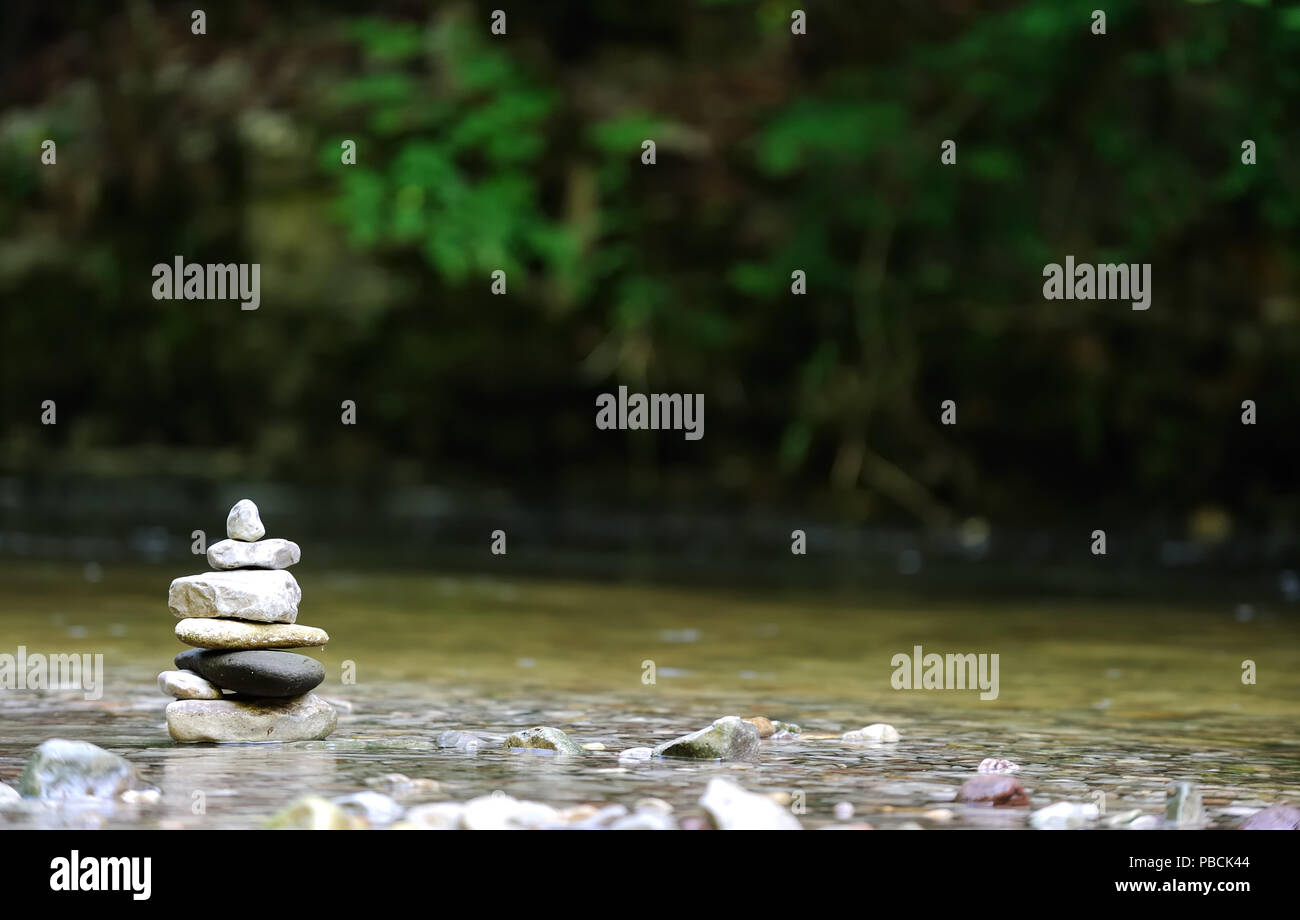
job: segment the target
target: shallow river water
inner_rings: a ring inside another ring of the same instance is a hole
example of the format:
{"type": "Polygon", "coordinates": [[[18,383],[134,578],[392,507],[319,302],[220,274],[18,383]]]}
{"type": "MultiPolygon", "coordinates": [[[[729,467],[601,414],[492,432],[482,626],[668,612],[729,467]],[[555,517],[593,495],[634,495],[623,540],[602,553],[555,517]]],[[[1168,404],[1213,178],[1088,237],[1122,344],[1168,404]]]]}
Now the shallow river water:
{"type": "Polygon", "coordinates": [[[281,745],[179,745],[168,739],[156,678],[179,650],[165,596],[172,573],[150,568],[85,572],[78,566],[5,564],[0,570],[0,653],[103,653],[103,698],[88,701],[81,690],[0,691],[0,780],[14,785],[33,747],[52,736],[89,741],[126,756],[162,795],[157,802],[84,808],[44,805],[0,810],[0,826],[248,827],[307,792],[333,797],[376,787],[407,803],[471,799],[496,791],[561,807],[664,798],[680,819],[703,813],[697,802],[710,777],[722,775],[753,791],[798,796],[805,828],[837,824],[836,806],[877,828],[1027,827],[1030,810],[1059,801],[1103,803],[1107,814],[1134,809],[1159,816],[1171,780],[1199,784],[1211,827],[1230,827],[1258,808],[1300,795],[1300,616],[1284,607],[1254,611],[1073,601],[850,601],[797,593],[769,593],[425,575],[348,574],[302,568],[299,622],[328,630],[332,643],[317,653],[329,675],[317,694],[345,703],[337,731],[326,741],[281,745]],[[803,728],[793,740],[764,740],[758,763],[663,761],[619,763],[618,751],[668,740],[729,714],[786,720],[803,728]],[[977,691],[904,691],[891,688],[892,658],[919,645],[927,652],[999,654],[999,698],[981,701],[977,691]],[[492,738],[535,725],[559,727],[578,743],[605,745],[577,760],[508,752],[491,743],[475,753],[438,747],[441,732],[460,729],[492,738]],[[956,790],[986,756],[1012,759],[1033,799],[1031,808],[985,808],[954,803],[956,790]],[[837,736],[877,721],[895,725],[903,738],[896,744],[851,744],[837,736]],[[380,778],[395,773],[437,783],[396,790],[380,778]],[[1256,683],[1242,684],[1245,660],[1255,662],[1256,683]],[[206,813],[194,814],[195,791],[203,792],[206,813]],[[342,682],[346,662],[353,662],[356,683],[342,682]]]}

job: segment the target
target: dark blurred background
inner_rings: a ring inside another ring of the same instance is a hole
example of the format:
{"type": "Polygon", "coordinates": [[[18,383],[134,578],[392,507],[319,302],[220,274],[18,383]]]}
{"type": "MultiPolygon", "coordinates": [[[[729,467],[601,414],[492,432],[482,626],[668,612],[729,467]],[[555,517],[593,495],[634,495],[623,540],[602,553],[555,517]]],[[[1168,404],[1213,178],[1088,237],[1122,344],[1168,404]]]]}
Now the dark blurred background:
{"type": "Polygon", "coordinates": [[[0,16],[0,558],[181,559],[197,526],[218,534],[229,503],[246,494],[262,504],[271,532],[318,545],[313,558],[489,566],[489,530],[508,530],[511,566],[554,572],[624,571],[647,557],[665,574],[828,572],[850,579],[965,571],[973,561],[1060,589],[1123,590],[1156,573],[1213,580],[1234,571],[1296,593],[1297,342],[1300,188],[1300,6],[1259,0],[1106,2],[1107,35],[1091,34],[1093,2],[679,2],[227,3],[206,6],[207,35],[191,35],[191,3],[7,1],[0,16]],[[1147,313],[1119,301],[1044,301],[1041,268],[1070,254],[1083,262],[1151,262],[1154,294],[1147,313]],[[597,431],[594,396],[623,384],[640,391],[704,393],[706,434],[597,431]],[[179,254],[189,262],[260,262],[261,305],[153,300],[151,267],[179,254]],[[809,531],[809,559],[789,556],[791,528],[809,531]],[[1095,528],[1110,538],[1104,567],[1088,551],[1095,528]],[[808,35],[790,35],[790,10],[807,11],[808,35]],[[940,143],[957,140],[958,165],[940,165],[940,143]],[[43,139],[57,140],[57,166],[40,164],[43,139]],[[508,295],[489,293],[493,270],[508,272],[508,295]],[[957,401],[958,425],[939,424],[944,399],[957,401]],[[658,165],[640,164],[643,139],[657,141],[658,165]],[[507,36],[488,31],[495,7],[507,12],[507,36]],[[808,272],[808,294],[791,295],[792,270],[808,272]],[[357,142],[357,165],[340,165],[342,140],[357,142]],[[41,425],[41,401],[56,401],[58,424],[41,425]],[[1242,140],[1258,144],[1258,165],[1241,164],[1242,140]],[[1258,424],[1241,424],[1243,399],[1257,401],[1258,424]],[[341,401],[357,403],[357,425],[340,424],[341,401]]]}

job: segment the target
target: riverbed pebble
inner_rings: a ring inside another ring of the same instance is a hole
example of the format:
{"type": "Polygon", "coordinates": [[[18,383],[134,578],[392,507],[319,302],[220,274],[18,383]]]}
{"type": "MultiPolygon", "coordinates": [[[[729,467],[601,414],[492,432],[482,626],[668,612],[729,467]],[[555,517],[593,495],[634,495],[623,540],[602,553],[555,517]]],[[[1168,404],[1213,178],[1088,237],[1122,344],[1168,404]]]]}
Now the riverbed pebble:
{"type": "Polygon", "coordinates": [[[367,790],[331,800],[333,804],[351,816],[361,818],[372,828],[387,827],[401,818],[405,810],[403,806],[389,796],[378,792],[367,790]]]}
{"type": "Polygon", "coordinates": [[[507,750],[524,749],[536,749],[553,751],[563,756],[580,756],[585,753],[582,747],[574,742],[562,731],[553,727],[541,726],[510,734],[504,741],[504,746],[507,750]]]}
{"type": "Polygon", "coordinates": [[[560,823],[560,812],[551,806],[540,803],[516,799],[501,792],[473,799],[466,803],[460,815],[460,824],[466,830],[493,830],[538,829],[560,823]]]}
{"type": "Polygon", "coordinates": [[[438,738],[438,745],[442,748],[447,748],[469,752],[476,752],[493,743],[490,740],[469,732],[450,730],[441,733],[438,738]]]}
{"type": "Polygon", "coordinates": [[[1241,830],[1300,830],[1300,808],[1288,805],[1274,805],[1259,811],[1245,819],[1240,825],[1241,830]]]}
{"type": "Polygon", "coordinates": [[[393,829],[420,829],[443,830],[459,829],[464,808],[463,804],[456,802],[438,802],[415,806],[408,810],[403,818],[392,825],[393,829]]]}
{"type": "Polygon", "coordinates": [[[1166,789],[1166,802],[1165,819],[1166,825],[1177,827],[1187,827],[1204,825],[1206,819],[1200,789],[1192,782],[1173,782],[1166,789]]]}
{"type": "Polygon", "coordinates": [[[372,788],[386,790],[389,795],[405,798],[436,793],[441,790],[441,784],[434,780],[426,778],[413,778],[401,773],[388,773],[366,779],[366,785],[372,788]]]}
{"type": "Polygon", "coordinates": [[[1017,764],[1009,760],[989,757],[982,760],[978,766],[977,772],[982,773],[1012,773],[1020,771],[1021,767],[1017,764]]]}
{"type": "Polygon", "coordinates": [[[751,792],[724,778],[716,777],[711,779],[699,803],[709,816],[713,826],[720,830],[795,830],[802,829],[800,822],[788,809],[775,802],[771,797],[751,792]]]}
{"type": "Polygon", "coordinates": [[[688,734],[664,743],[653,749],[653,756],[675,758],[714,760],[757,760],[760,748],[758,728],[734,715],[720,718],[707,728],[688,734]]]}
{"type": "Polygon", "coordinates": [[[295,800],[268,819],[263,826],[269,829],[296,830],[343,830],[364,829],[368,826],[363,818],[350,814],[338,805],[316,795],[308,795],[295,800]]]}
{"type": "Polygon", "coordinates": [[[1088,803],[1058,802],[1034,811],[1030,816],[1030,825],[1038,829],[1065,829],[1085,827],[1097,820],[1100,815],[1099,805],[1088,803]]]}
{"type": "Polygon", "coordinates": [[[1029,804],[1029,796],[1023,785],[1015,778],[1000,774],[978,774],[964,781],[958,792],[957,797],[959,801],[980,805],[1017,807],[1029,804]]]}
{"type": "Polygon", "coordinates": [[[650,760],[654,755],[653,749],[646,747],[635,747],[623,751],[619,753],[619,762],[637,762],[650,760]]]}
{"type": "Polygon", "coordinates": [[[65,799],[86,797],[109,798],[115,797],[135,785],[136,775],[133,766],[122,757],[88,742],[55,738],[45,741],[33,752],[18,782],[18,792],[24,797],[46,799],[65,799]]]}
{"type": "Polygon", "coordinates": [[[858,730],[848,732],[841,736],[843,740],[853,742],[874,742],[892,743],[900,741],[900,734],[894,726],[884,723],[875,723],[858,730]]]}

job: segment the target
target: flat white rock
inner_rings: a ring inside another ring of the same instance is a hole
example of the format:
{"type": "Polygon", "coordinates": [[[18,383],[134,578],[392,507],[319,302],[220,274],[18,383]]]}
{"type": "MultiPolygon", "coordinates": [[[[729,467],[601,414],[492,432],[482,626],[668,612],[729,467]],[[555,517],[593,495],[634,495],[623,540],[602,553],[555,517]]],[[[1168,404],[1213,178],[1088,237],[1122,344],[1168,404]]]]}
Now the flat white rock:
{"type": "Polygon", "coordinates": [[[536,829],[559,824],[560,812],[549,805],[525,800],[518,800],[508,795],[493,794],[473,799],[466,803],[460,814],[461,828],[469,830],[503,830],[536,829]]]}
{"type": "Polygon", "coordinates": [[[185,576],[175,579],[169,588],[169,608],[177,618],[204,617],[225,617],[273,623],[295,623],[301,594],[299,585],[291,574],[283,570],[237,570],[185,576]]]}
{"type": "Polygon", "coordinates": [[[207,552],[207,559],[214,569],[227,570],[246,568],[271,569],[285,569],[300,561],[300,547],[295,542],[277,538],[246,542],[230,539],[217,542],[210,546],[207,552]]]}
{"type": "Polygon", "coordinates": [[[265,528],[261,520],[257,506],[250,499],[241,499],[232,508],[227,519],[227,536],[232,539],[250,542],[260,540],[265,534],[265,528]]]}
{"type": "Polygon", "coordinates": [[[333,731],[337,724],[337,713],[324,701],[311,693],[298,697],[274,700],[270,699],[177,700],[167,705],[166,714],[169,733],[174,740],[184,742],[286,742],[323,739],[333,731]]]}
{"type": "Polygon", "coordinates": [[[219,688],[195,672],[187,670],[168,670],[158,674],[158,686],[162,692],[179,700],[222,700],[223,694],[219,688]]]}

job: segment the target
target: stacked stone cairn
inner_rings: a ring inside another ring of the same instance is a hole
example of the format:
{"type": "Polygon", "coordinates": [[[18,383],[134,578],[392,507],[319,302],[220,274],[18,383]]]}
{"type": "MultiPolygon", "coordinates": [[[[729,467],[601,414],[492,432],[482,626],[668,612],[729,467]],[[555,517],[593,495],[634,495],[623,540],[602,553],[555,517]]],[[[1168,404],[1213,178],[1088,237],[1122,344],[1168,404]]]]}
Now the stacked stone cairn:
{"type": "Polygon", "coordinates": [[[246,498],[236,503],[227,518],[227,539],[213,544],[206,553],[213,572],[176,578],[169,588],[169,609],[180,619],[175,628],[176,638],[193,647],[175,656],[175,670],[164,671],[158,678],[160,690],[176,699],[165,710],[170,737],[180,742],[282,742],[323,739],[335,729],[338,715],[328,703],[310,692],[324,680],[324,667],[318,660],[285,649],[324,647],[330,638],[323,629],[295,624],[302,590],[287,568],[300,560],[300,547],[285,539],[267,539],[256,505],[246,498]]]}

